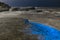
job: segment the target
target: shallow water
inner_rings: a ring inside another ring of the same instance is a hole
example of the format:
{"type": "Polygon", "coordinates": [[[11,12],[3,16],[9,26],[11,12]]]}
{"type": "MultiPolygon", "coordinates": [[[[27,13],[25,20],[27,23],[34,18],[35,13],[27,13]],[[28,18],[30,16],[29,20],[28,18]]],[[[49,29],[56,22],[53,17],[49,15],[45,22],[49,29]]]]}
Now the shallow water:
{"type": "Polygon", "coordinates": [[[60,40],[60,30],[54,28],[50,26],[46,25],[33,22],[30,22],[31,26],[32,25],[30,29],[32,30],[32,34],[35,34],[44,36],[46,38],[43,40],[60,40]]]}

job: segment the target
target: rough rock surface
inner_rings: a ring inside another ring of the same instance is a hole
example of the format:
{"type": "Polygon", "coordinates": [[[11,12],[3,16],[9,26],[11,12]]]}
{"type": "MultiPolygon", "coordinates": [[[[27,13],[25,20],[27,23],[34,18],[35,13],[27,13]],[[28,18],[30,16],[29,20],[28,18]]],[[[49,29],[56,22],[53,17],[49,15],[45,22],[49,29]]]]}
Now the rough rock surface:
{"type": "Polygon", "coordinates": [[[9,11],[10,7],[9,5],[4,3],[0,2],[0,12],[5,11],[9,11]]]}
{"type": "MultiPolygon", "coordinates": [[[[26,25],[23,26],[21,29],[24,29],[24,30],[21,30],[19,29],[21,25],[22,26],[23,23],[26,21],[22,22],[23,20],[26,20],[21,18],[22,18],[26,18],[29,19],[30,21],[39,22],[39,23],[43,23],[43,24],[51,25],[53,27],[56,28],[60,30],[60,12],[59,11],[57,11],[57,9],[55,10],[55,9],[54,10],[51,10],[49,9],[49,10],[42,9],[42,11],[40,9],[39,10],[37,9],[36,10],[29,10],[29,11],[15,11],[13,12],[13,11],[10,11],[10,12],[2,12],[0,13],[0,19],[1,19],[1,22],[0,23],[4,24],[4,27],[3,28],[1,28],[2,31],[4,29],[4,32],[3,33],[1,32],[1,34],[3,34],[3,35],[1,35],[1,38],[5,38],[0,40],[6,40],[9,39],[9,40],[17,40],[18,39],[18,40],[23,40],[26,39],[26,40],[30,39],[30,38],[32,35],[27,35],[25,34],[27,32],[25,31],[26,25]],[[7,25],[6,24],[8,24],[8,27],[11,25],[11,29],[12,29],[12,31],[9,29],[8,28],[4,29],[5,27],[7,27],[7,25]],[[18,30],[20,30],[17,32],[17,31],[14,31],[16,28],[17,27],[18,30]],[[8,32],[8,34],[3,34],[5,32],[5,33],[8,32]],[[20,22],[22,22],[22,24],[20,25],[20,22]],[[6,29],[10,31],[6,31],[6,29]],[[15,25],[15,23],[18,23],[15,25]],[[18,36],[16,34],[19,34],[18,36]],[[20,21],[20,19],[22,20],[20,21]],[[19,27],[17,27],[19,25],[19,27]],[[14,28],[13,30],[12,28],[14,28]],[[5,35],[4,37],[3,35],[5,35]],[[22,17],[22,18],[19,17],[22,17]],[[12,23],[10,24],[10,23],[12,23]],[[23,28],[23,27],[25,27],[23,28]],[[14,32],[16,32],[14,33],[14,32]],[[9,33],[11,33],[9,34],[9,33]],[[11,36],[11,35],[13,35],[11,36]],[[7,36],[5,37],[5,36],[7,36]],[[13,38],[11,39],[11,38],[13,38]],[[38,11],[37,10],[38,10],[38,11]],[[13,26],[13,27],[12,26],[13,26]],[[16,27],[15,26],[16,26],[16,27]],[[15,28],[14,27],[15,27],[15,28]],[[6,31],[6,32],[5,32],[6,31]],[[14,31],[14,32],[13,31],[14,31]],[[25,32],[25,33],[24,32],[25,32]],[[19,33],[20,33],[20,34],[19,33]],[[11,34],[11,35],[10,35],[11,34]],[[9,37],[8,36],[9,36],[9,37]]],[[[37,35],[34,35],[34,40],[37,35]]],[[[2,24],[1,27],[3,26],[2,24]]],[[[31,40],[33,40],[32,38],[31,40]]],[[[29,31],[28,29],[27,30],[29,31]]],[[[29,26],[29,25],[28,25],[29,26]]]]}
{"type": "Polygon", "coordinates": [[[26,31],[27,29],[28,33],[31,31],[28,30],[29,24],[29,22],[27,25],[26,20],[28,23],[28,20],[23,18],[20,18],[18,13],[18,15],[16,14],[1,14],[0,17],[0,40],[26,40],[23,38],[27,38],[27,35],[29,37],[26,33],[25,29],[26,31]]]}

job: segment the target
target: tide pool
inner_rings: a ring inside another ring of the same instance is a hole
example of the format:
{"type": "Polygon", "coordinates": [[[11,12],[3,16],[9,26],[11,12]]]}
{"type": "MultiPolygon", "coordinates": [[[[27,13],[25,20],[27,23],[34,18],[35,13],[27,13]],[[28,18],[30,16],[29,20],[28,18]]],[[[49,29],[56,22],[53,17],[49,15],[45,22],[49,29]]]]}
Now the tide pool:
{"type": "Polygon", "coordinates": [[[30,30],[32,30],[32,34],[42,35],[46,38],[43,40],[60,40],[60,30],[57,29],[50,26],[38,23],[34,22],[29,22],[32,26],[31,25],[30,30]]]}

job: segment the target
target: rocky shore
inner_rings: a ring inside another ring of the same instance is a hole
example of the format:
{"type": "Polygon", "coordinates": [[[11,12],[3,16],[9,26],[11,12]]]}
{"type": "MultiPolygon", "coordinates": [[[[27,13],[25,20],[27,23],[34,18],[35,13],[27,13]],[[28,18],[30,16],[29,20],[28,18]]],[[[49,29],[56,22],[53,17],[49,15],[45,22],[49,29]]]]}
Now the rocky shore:
{"type": "MultiPolygon", "coordinates": [[[[28,19],[29,21],[37,22],[43,24],[49,25],[59,30],[60,30],[60,8],[48,8],[48,7],[19,7],[18,9],[17,7],[11,7],[3,3],[0,3],[1,5],[0,5],[0,40],[38,40],[38,35],[33,35],[31,34],[30,30],[28,30],[29,27],[32,26],[28,24],[28,23],[26,24],[26,22],[25,22],[28,19]],[[26,31],[25,30],[28,30],[28,33],[26,34],[26,31]],[[26,35],[30,33],[30,35],[26,35]]],[[[27,22],[29,22],[27,21],[27,22]]],[[[42,37],[41,35],[40,35],[42,37]]]]}

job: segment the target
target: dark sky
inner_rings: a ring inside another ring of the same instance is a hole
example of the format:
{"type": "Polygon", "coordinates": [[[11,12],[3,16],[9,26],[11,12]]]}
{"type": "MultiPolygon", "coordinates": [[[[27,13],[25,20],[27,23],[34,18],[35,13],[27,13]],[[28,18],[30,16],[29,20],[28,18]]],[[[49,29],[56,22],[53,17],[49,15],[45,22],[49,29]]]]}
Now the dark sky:
{"type": "Polygon", "coordinates": [[[35,6],[48,7],[60,7],[60,0],[0,0],[0,1],[10,5],[11,6],[19,7],[22,6],[35,6]]]}

